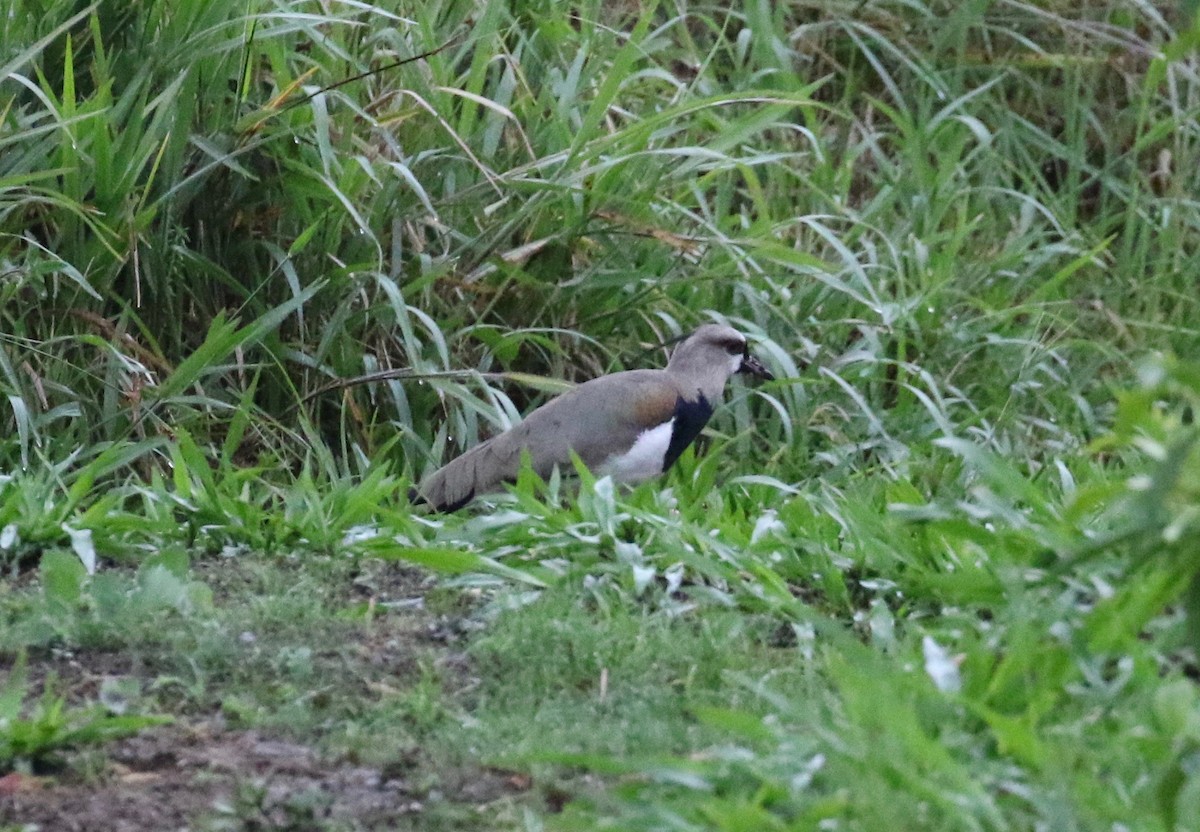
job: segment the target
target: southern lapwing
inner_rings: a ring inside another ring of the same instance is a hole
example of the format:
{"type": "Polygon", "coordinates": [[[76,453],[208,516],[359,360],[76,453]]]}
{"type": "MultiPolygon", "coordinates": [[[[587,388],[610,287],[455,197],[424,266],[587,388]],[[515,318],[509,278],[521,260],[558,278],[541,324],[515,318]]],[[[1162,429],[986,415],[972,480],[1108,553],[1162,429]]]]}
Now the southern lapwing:
{"type": "Polygon", "coordinates": [[[533,471],[545,479],[556,466],[569,466],[572,450],[593,471],[624,483],[638,483],[667,471],[699,434],[720,401],[729,376],[743,372],[768,381],[774,376],[750,353],[744,336],[729,326],[706,323],[675,348],[665,369],[625,371],[593,379],[559,396],[532,412],[518,425],[472,448],[429,476],[412,494],[414,502],[423,502],[440,511],[455,511],[480,495],[516,478],[524,451],[528,453],[533,471]]]}

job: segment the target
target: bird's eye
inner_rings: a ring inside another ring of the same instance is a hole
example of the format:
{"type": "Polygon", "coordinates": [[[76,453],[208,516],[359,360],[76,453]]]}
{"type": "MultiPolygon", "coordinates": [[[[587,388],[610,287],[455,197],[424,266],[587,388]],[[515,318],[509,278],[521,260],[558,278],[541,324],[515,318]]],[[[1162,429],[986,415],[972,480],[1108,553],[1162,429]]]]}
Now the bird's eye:
{"type": "Polygon", "coordinates": [[[738,342],[730,341],[725,344],[725,348],[729,355],[733,356],[736,355],[743,355],[745,351],[745,344],[738,342]]]}

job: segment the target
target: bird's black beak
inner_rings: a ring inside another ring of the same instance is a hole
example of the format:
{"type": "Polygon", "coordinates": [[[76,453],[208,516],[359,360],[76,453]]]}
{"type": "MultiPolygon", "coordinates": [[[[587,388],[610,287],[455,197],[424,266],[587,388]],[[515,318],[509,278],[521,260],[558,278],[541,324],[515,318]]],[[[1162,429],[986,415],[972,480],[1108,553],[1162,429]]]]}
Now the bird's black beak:
{"type": "Polygon", "coordinates": [[[741,365],[738,371],[741,374],[749,374],[759,379],[766,381],[772,381],[776,378],[761,362],[757,357],[747,352],[743,358],[741,365]]]}

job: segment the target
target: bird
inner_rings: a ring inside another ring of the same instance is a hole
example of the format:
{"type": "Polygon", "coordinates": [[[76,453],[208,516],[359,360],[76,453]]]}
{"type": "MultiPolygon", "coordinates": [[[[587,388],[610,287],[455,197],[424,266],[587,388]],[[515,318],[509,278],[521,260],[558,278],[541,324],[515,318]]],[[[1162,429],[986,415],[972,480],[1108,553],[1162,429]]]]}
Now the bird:
{"type": "Polygon", "coordinates": [[[635,369],[594,378],[560,395],[531,412],[521,423],[471,448],[433,473],[409,493],[410,499],[441,512],[455,512],[479,496],[515,480],[526,452],[534,472],[545,480],[556,466],[570,466],[573,451],[590,470],[631,486],[666,472],[700,433],[721,400],[727,380],[740,372],[769,382],[774,376],[750,351],[744,334],[727,325],[704,323],[677,346],[664,369],[635,369]]]}

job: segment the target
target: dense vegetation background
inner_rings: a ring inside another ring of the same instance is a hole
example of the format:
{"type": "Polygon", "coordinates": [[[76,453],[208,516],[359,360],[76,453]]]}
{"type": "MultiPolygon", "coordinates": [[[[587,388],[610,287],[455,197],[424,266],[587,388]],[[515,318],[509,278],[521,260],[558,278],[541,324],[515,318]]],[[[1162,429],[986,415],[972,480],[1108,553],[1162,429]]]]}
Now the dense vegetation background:
{"type": "MultiPolygon", "coordinates": [[[[416,828],[827,829],[1200,829],[1200,715],[1195,646],[1200,629],[1200,465],[1194,420],[1200,393],[1200,23],[1195,2],[933,2],[559,3],[12,0],[0,17],[0,567],[0,657],[11,670],[0,704],[0,769],[39,772],[56,752],[148,726],[152,714],[280,735],[316,748],[331,769],[348,758],[402,778],[422,808],[403,811],[416,828]],[[404,496],[410,480],[514,419],[565,381],[662,361],[661,343],[713,317],[742,328],[779,381],[732,391],[700,455],[688,455],[665,481],[622,494],[605,482],[520,482],[514,495],[451,518],[413,514],[404,496]],[[487,798],[447,784],[482,779],[492,765],[521,773],[487,798]],[[100,661],[108,693],[71,680],[100,661]],[[444,576],[430,580],[380,561],[419,564],[444,576]]],[[[314,808],[268,790],[243,796],[215,822],[338,829],[402,824],[397,815],[314,808]]],[[[101,749],[78,788],[106,789],[114,779],[101,749]]],[[[1,823],[66,811],[50,797],[1,823]]],[[[57,759],[68,784],[81,764],[57,759]]]]}

